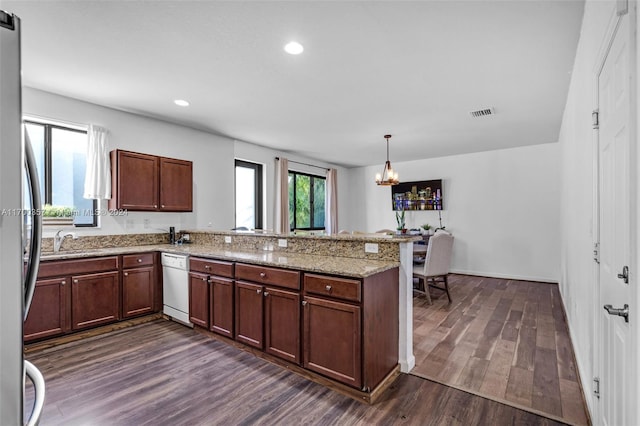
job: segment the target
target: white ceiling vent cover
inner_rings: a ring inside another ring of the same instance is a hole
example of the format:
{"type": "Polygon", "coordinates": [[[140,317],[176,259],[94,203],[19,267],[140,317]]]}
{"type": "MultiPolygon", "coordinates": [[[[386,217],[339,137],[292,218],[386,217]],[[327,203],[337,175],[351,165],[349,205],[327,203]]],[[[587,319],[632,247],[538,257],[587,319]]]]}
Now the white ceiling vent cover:
{"type": "Polygon", "coordinates": [[[470,115],[475,118],[483,117],[486,116],[495,115],[495,109],[492,107],[487,107],[489,108],[484,108],[476,110],[470,112],[470,115]]]}

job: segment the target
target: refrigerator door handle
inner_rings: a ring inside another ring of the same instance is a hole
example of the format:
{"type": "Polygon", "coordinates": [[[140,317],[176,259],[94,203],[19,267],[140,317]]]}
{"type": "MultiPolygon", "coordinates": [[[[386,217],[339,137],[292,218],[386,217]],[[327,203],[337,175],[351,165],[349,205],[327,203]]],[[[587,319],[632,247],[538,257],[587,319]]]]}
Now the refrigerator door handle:
{"type": "Polygon", "coordinates": [[[45,394],[45,382],[42,373],[30,362],[24,359],[25,375],[29,377],[33,383],[35,391],[35,398],[33,410],[26,423],[27,426],[34,426],[38,425],[43,410],[45,394]]]}
{"type": "Polygon", "coordinates": [[[35,156],[31,144],[26,128],[23,127],[23,132],[25,136],[25,164],[33,211],[31,213],[32,225],[31,240],[29,246],[29,254],[25,278],[24,320],[26,320],[33,296],[39,267],[42,241],[42,210],[39,182],[37,172],[35,156]]]}

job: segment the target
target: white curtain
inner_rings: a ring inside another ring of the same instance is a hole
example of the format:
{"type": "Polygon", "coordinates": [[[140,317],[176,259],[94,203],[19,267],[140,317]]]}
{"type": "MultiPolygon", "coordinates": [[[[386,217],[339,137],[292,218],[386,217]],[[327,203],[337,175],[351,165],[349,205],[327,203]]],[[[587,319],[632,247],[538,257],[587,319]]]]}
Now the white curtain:
{"type": "Polygon", "coordinates": [[[276,221],[275,232],[283,234],[287,234],[290,232],[289,217],[289,198],[288,194],[289,190],[288,177],[288,160],[281,157],[276,160],[276,177],[277,181],[276,206],[276,221]]]}
{"type": "Polygon", "coordinates": [[[326,212],[325,223],[325,230],[327,234],[338,234],[338,220],[337,215],[338,209],[337,202],[338,204],[337,185],[337,169],[328,169],[326,175],[325,208],[326,212]]]}
{"type": "Polygon", "coordinates": [[[107,143],[107,130],[94,125],[90,125],[88,133],[89,138],[88,145],[86,163],[86,170],[84,192],[84,198],[89,199],[111,199],[111,184],[110,161],[107,143]]]}

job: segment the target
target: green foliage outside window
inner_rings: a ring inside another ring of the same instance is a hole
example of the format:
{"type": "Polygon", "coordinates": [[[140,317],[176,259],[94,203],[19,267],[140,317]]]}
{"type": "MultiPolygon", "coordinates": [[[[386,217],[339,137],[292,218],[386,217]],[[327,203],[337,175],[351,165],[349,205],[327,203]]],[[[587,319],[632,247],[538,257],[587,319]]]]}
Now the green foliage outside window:
{"type": "Polygon", "coordinates": [[[289,213],[290,229],[324,229],[325,211],[325,178],[317,176],[313,176],[294,172],[289,172],[289,213]]]}
{"type": "Polygon", "coordinates": [[[49,204],[45,204],[43,207],[42,214],[43,217],[54,218],[69,218],[73,217],[73,207],[65,206],[53,206],[49,204]]]}

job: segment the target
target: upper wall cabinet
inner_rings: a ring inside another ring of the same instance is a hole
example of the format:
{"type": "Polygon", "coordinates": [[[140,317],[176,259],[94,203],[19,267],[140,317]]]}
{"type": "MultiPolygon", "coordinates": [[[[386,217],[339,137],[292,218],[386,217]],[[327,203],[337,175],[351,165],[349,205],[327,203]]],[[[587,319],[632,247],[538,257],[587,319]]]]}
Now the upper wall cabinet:
{"type": "Polygon", "coordinates": [[[193,188],[192,173],[192,162],[120,150],[111,151],[112,197],[109,201],[109,209],[125,209],[133,211],[152,211],[185,212],[192,211],[192,192],[193,188]]]}

